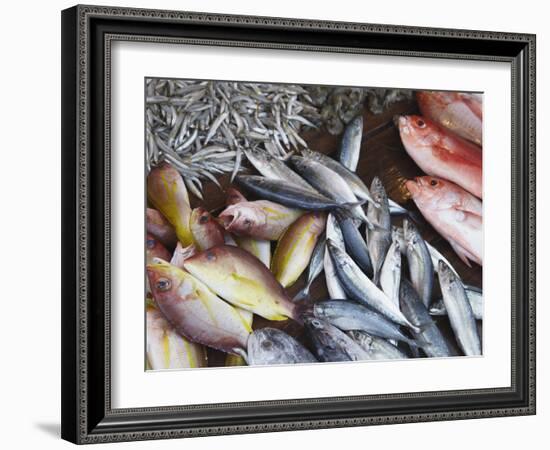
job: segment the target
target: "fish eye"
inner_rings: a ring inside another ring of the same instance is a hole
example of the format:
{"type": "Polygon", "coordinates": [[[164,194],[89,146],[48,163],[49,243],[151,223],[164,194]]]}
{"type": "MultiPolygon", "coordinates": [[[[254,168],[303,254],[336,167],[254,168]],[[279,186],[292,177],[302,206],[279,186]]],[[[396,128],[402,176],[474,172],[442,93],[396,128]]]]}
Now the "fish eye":
{"type": "Polygon", "coordinates": [[[426,125],[425,121],[422,119],[417,119],[416,124],[419,128],[424,128],[426,125]]]}
{"type": "Polygon", "coordinates": [[[273,344],[270,340],[266,340],[261,343],[262,348],[266,350],[270,350],[273,346],[273,344]]]}
{"type": "Polygon", "coordinates": [[[202,215],[199,220],[199,223],[203,224],[207,223],[209,219],[208,215],[204,214],[206,215],[202,215]]]}
{"type": "Polygon", "coordinates": [[[171,282],[170,280],[165,278],[162,278],[158,280],[156,284],[157,289],[162,292],[168,291],[171,287],[171,282]]]}
{"type": "Polygon", "coordinates": [[[155,247],[155,240],[153,239],[147,239],[146,241],[146,245],[148,249],[151,249],[155,247]]]}
{"type": "Polygon", "coordinates": [[[317,320],[313,319],[315,320],[311,320],[312,327],[313,326],[317,328],[321,328],[321,323],[317,320]]]}
{"type": "Polygon", "coordinates": [[[216,259],[216,258],[215,254],[211,251],[207,251],[206,254],[206,256],[207,260],[211,261],[216,259]]]}
{"type": "Polygon", "coordinates": [[[433,179],[430,181],[430,185],[432,186],[436,186],[438,184],[437,180],[433,179]]]}

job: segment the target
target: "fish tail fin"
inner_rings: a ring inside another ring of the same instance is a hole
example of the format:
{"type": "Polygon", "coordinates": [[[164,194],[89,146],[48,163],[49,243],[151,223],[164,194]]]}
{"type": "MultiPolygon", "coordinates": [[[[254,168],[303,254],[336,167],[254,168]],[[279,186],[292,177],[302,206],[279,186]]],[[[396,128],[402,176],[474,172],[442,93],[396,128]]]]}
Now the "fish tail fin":
{"type": "Polygon", "coordinates": [[[296,294],[292,300],[294,302],[300,302],[304,300],[309,298],[310,292],[310,285],[308,284],[296,294]]]}

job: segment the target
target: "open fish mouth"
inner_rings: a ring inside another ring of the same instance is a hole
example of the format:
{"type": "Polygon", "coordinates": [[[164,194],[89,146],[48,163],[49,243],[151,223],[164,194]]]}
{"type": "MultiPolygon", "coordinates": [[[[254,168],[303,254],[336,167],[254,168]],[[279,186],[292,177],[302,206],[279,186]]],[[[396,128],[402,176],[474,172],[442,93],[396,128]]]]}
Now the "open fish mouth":
{"type": "Polygon", "coordinates": [[[238,213],[233,214],[229,213],[228,214],[224,214],[220,215],[218,219],[220,223],[226,230],[230,231],[233,225],[235,224],[239,217],[238,213]]]}

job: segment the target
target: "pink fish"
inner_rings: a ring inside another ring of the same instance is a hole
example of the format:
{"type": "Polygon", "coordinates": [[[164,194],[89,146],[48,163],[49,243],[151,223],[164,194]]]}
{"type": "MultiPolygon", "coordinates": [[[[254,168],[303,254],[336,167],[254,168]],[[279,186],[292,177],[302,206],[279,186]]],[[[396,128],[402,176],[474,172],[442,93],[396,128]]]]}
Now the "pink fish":
{"type": "Polygon", "coordinates": [[[482,265],[483,253],[482,202],[452,182],[428,176],[425,176],[406,181],[406,186],[417,206],[423,215],[430,223],[450,244],[460,258],[468,265],[470,260],[482,265]]]}
{"type": "Polygon", "coordinates": [[[478,198],[482,198],[482,153],[477,146],[451,133],[430,120],[419,116],[400,116],[397,120],[401,138],[406,151],[421,169],[427,174],[454,182],[478,198]]]}
{"type": "Polygon", "coordinates": [[[480,98],[472,94],[453,92],[439,92],[421,91],[416,94],[419,107],[423,115],[457,134],[461,137],[482,146],[482,103],[480,98]]]}
{"type": "Polygon", "coordinates": [[[246,236],[266,240],[277,240],[288,227],[299,217],[304,214],[304,211],[289,208],[273,202],[264,200],[240,202],[229,206],[218,216],[225,230],[238,236],[246,236]]]}
{"type": "Polygon", "coordinates": [[[146,208],[146,220],[147,232],[156,237],[167,249],[173,249],[176,245],[177,241],[177,237],[174,229],[161,213],[152,208],[146,208]]]}
{"type": "Polygon", "coordinates": [[[194,244],[200,252],[208,249],[217,245],[221,245],[225,243],[224,234],[224,230],[221,226],[211,215],[208,211],[201,207],[193,209],[190,218],[190,227],[193,237],[194,244]]]}
{"type": "Polygon", "coordinates": [[[198,251],[194,244],[187,247],[183,247],[179,241],[174,251],[170,261],[170,264],[179,268],[182,269],[184,268],[184,261],[198,253],[198,251]]]}

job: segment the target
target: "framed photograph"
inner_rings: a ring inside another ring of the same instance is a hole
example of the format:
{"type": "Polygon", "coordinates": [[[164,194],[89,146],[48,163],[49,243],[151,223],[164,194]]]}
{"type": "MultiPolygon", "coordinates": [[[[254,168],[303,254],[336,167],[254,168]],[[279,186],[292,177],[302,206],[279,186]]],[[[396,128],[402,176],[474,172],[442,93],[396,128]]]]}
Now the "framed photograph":
{"type": "Polygon", "coordinates": [[[88,6],[76,6],[62,12],[62,186],[63,190],[62,371],[62,437],[76,444],[535,414],[535,35],[88,6]]]}

